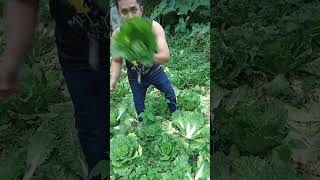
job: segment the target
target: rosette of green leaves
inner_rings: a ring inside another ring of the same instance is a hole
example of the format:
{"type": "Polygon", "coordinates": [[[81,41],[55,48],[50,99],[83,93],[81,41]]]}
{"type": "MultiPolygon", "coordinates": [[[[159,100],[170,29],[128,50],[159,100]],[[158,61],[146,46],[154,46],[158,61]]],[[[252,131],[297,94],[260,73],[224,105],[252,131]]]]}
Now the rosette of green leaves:
{"type": "Polygon", "coordinates": [[[153,142],[154,149],[156,154],[162,162],[163,161],[167,161],[172,159],[175,158],[179,150],[178,142],[168,134],[163,134],[160,138],[153,142]]]}
{"type": "Polygon", "coordinates": [[[111,53],[113,57],[121,57],[131,61],[135,60],[145,66],[152,65],[153,63],[153,57],[157,47],[156,42],[156,37],[152,29],[152,24],[147,21],[147,20],[140,17],[134,17],[124,22],[123,22],[120,28],[120,31],[115,34],[112,39],[111,46],[111,53]]]}
{"type": "Polygon", "coordinates": [[[282,105],[276,102],[256,102],[249,105],[244,105],[238,106],[233,112],[229,113],[217,113],[217,119],[225,119],[223,124],[220,122],[217,127],[220,131],[219,135],[221,139],[226,139],[225,144],[235,144],[239,148],[240,152],[248,154],[257,155],[265,154],[269,152],[275,147],[281,144],[283,140],[288,134],[288,127],[287,123],[288,119],[288,112],[286,108],[282,105]]]}
{"type": "Polygon", "coordinates": [[[155,109],[154,111],[153,106],[147,106],[144,111],[144,113],[143,111],[140,115],[142,118],[144,123],[151,124],[162,121],[162,117],[160,116],[156,116],[155,113],[155,109]]]}
{"type": "Polygon", "coordinates": [[[183,90],[178,96],[177,98],[178,104],[182,105],[182,108],[187,111],[192,111],[198,108],[199,108],[200,104],[200,97],[198,93],[191,92],[186,90],[183,90]]]}
{"type": "Polygon", "coordinates": [[[164,116],[166,113],[168,109],[168,101],[162,93],[161,95],[157,97],[153,96],[148,96],[146,101],[149,102],[149,103],[153,110],[155,115],[164,116]]]}
{"type": "Polygon", "coordinates": [[[137,138],[135,134],[130,134],[126,136],[122,134],[119,134],[115,136],[110,140],[110,147],[111,145],[110,152],[110,157],[113,171],[117,174],[121,176],[126,176],[132,171],[133,167],[129,165],[133,163],[131,162],[142,155],[142,148],[138,143],[137,138]]]}
{"type": "Polygon", "coordinates": [[[141,125],[141,134],[143,137],[150,138],[155,137],[155,136],[160,134],[162,130],[161,127],[161,122],[156,122],[152,124],[148,124],[144,122],[142,122],[141,125]]]}
{"type": "Polygon", "coordinates": [[[182,111],[175,111],[177,112],[173,113],[171,118],[173,123],[178,130],[180,135],[189,140],[191,140],[197,138],[206,138],[210,141],[210,127],[208,126],[209,120],[203,116],[200,112],[182,111]]]}

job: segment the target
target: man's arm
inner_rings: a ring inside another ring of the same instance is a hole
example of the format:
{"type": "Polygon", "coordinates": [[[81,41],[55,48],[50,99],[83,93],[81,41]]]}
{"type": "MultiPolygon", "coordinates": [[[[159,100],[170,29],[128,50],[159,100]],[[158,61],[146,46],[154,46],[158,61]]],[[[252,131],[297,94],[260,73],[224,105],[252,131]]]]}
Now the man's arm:
{"type": "Polygon", "coordinates": [[[162,64],[168,62],[169,62],[170,58],[170,54],[169,50],[165,36],[165,34],[164,30],[160,24],[154,21],[153,26],[153,31],[154,31],[156,35],[157,45],[157,52],[154,57],[154,60],[156,64],[162,64]]]}
{"type": "Polygon", "coordinates": [[[6,43],[5,47],[5,51],[1,58],[0,65],[0,96],[5,96],[14,94],[19,91],[19,87],[17,81],[18,75],[21,67],[23,63],[25,54],[27,50],[31,44],[33,32],[37,21],[37,14],[38,0],[8,0],[5,2],[4,13],[5,33],[6,43]]]}
{"type": "Polygon", "coordinates": [[[22,65],[26,51],[31,46],[32,37],[37,21],[37,14],[38,0],[7,0],[5,5],[4,14],[5,31],[6,41],[5,51],[3,63],[10,71],[18,72],[21,65],[22,65]]]}
{"type": "Polygon", "coordinates": [[[122,65],[122,59],[120,58],[112,58],[111,67],[111,73],[110,86],[110,90],[113,91],[116,89],[116,85],[121,73],[122,65]]]}
{"type": "Polygon", "coordinates": [[[5,96],[14,94],[18,92],[19,88],[17,82],[18,75],[21,67],[24,60],[24,56],[28,48],[30,47],[32,39],[32,35],[37,21],[37,8],[38,4],[37,0],[7,0],[5,3],[4,12],[5,34],[6,40],[5,51],[1,58],[0,65],[0,96],[5,96]]]}
{"type": "MultiPolygon", "coordinates": [[[[122,67],[122,63],[123,59],[120,57],[112,57],[111,68],[111,73],[110,86],[110,90],[113,91],[116,89],[116,84],[120,77],[122,67]]],[[[113,32],[113,36],[116,36],[119,31],[119,28],[118,28],[113,32]]]]}
{"type": "Polygon", "coordinates": [[[119,78],[121,73],[122,65],[122,59],[120,58],[112,58],[111,69],[111,80],[114,81],[118,81],[119,78]]]}

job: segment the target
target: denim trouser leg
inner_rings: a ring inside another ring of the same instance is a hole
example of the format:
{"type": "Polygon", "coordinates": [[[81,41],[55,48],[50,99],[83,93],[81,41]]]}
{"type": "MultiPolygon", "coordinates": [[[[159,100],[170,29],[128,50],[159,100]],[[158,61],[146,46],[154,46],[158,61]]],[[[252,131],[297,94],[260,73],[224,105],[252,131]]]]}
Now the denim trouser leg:
{"type": "Polygon", "coordinates": [[[172,113],[176,111],[176,96],[173,88],[172,85],[167,76],[163,70],[161,70],[159,74],[157,74],[153,79],[152,77],[151,84],[152,84],[165,95],[166,99],[169,100],[168,105],[170,112],[172,113]]]}
{"type": "Polygon", "coordinates": [[[143,112],[145,108],[145,103],[144,105],[146,94],[146,92],[149,86],[149,84],[141,82],[140,84],[136,81],[138,80],[129,80],[129,82],[133,96],[135,107],[138,117],[142,111],[143,112]]]}
{"type": "Polygon", "coordinates": [[[143,77],[143,81],[139,84],[136,79],[129,79],[129,82],[133,95],[135,107],[138,115],[142,112],[144,111],[145,105],[145,100],[146,92],[149,86],[153,85],[162,92],[169,101],[168,106],[171,113],[175,111],[176,111],[176,96],[172,86],[167,76],[163,70],[162,68],[158,73],[151,77],[143,77]]]}
{"type": "Polygon", "coordinates": [[[109,93],[107,88],[109,79],[108,78],[108,73],[106,70],[102,71],[82,70],[71,71],[65,70],[64,75],[67,86],[73,102],[74,110],[74,114],[76,122],[76,127],[78,131],[78,135],[82,149],[86,158],[89,170],[91,170],[99,161],[108,159],[106,153],[109,141],[107,138],[109,113],[108,109],[109,97],[109,93]]]}

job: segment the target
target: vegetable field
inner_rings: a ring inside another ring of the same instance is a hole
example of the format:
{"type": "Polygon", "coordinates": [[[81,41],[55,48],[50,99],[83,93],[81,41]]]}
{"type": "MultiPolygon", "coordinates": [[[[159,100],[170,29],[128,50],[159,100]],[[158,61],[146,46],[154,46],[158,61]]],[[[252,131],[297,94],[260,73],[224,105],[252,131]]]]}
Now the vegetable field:
{"type": "MultiPolygon", "coordinates": [[[[133,100],[126,74],[122,74],[122,78],[119,83],[116,91],[111,96],[111,121],[113,125],[111,132],[111,150],[110,154],[111,162],[112,178],[121,177],[121,179],[194,179],[200,178],[205,179],[209,178],[210,164],[210,141],[209,110],[210,94],[209,83],[209,60],[204,50],[209,48],[209,25],[197,25],[188,33],[178,33],[167,37],[171,55],[171,60],[169,64],[163,66],[173,85],[176,93],[179,110],[170,116],[167,109],[167,103],[165,98],[155,87],[150,87],[147,93],[146,102],[146,110],[142,114],[143,122],[139,123],[135,122],[136,115],[133,103],[133,100]],[[200,47],[198,42],[203,43],[200,47]],[[193,45],[188,44],[191,41],[193,45]]],[[[126,73],[125,68],[122,73],[126,73]]]]}
{"type": "Polygon", "coordinates": [[[275,0],[269,1],[255,0],[223,0],[214,2],[212,12],[212,46],[211,50],[212,64],[211,110],[216,115],[215,138],[215,150],[213,162],[213,179],[235,179],[239,180],[258,179],[320,179],[320,100],[319,62],[320,48],[320,5],[318,1],[306,0],[281,1],[275,0]]]}

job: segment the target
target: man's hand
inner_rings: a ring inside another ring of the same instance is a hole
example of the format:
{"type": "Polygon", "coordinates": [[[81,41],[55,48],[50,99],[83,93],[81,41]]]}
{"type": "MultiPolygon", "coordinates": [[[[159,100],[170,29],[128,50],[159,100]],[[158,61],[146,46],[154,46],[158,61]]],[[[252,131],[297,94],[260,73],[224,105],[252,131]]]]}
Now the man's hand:
{"type": "Polygon", "coordinates": [[[116,89],[116,85],[117,81],[112,79],[110,81],[110,91],[115,91],[116,89]]]}
{"type": "Polygon", "coordinates": [[[8,96],[13,95],[19,93],[20,89],[20,88],[17,81],[18,77],[18,69],[11,68],[6,64],[2,62],[0,62],[0,96],[8,96]]]}

